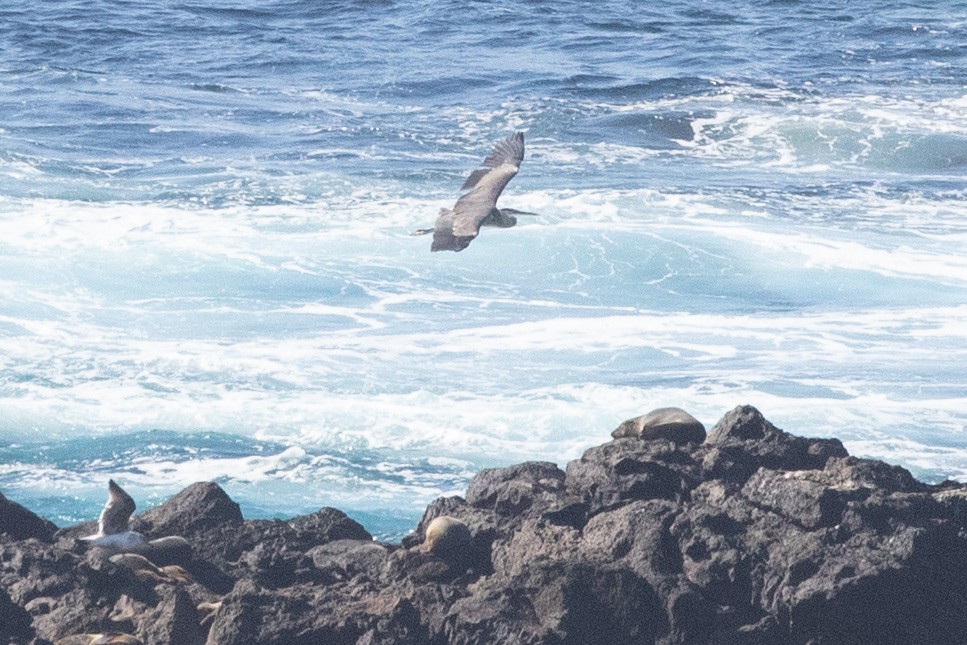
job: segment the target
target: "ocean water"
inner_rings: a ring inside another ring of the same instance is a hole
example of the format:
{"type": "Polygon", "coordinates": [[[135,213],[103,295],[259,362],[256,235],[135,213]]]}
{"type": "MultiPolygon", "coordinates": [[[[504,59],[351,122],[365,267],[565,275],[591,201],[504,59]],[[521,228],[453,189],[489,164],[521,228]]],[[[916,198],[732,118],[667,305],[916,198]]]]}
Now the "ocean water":
{"type": "Polygon", "coordinates": [[[337,505],[383,538],[396,539],[414,527],[427,502],[461,492],[478,469],[536,459],[566,464],[625,419],[661,406],[682,406],[710,426],[736,404],[754,404],[775,424],[799,435],[840,437],[852,453],[903,465],[925,480],[967,477],[967,1],[801,0],[554,1],[193,0],[6,0],[0,14],[0,492],[63,525],[96,517],[113,476],[147,509],[196,480],[216,480],[251,517],[284,517],[337,505]],[[465,252],[430,254],[428,238],[409,236],[459,196],[460,185],[497,140],[523,130],[528,156],[500,203],[540,214],[509,230],[486,229],[465,252]]]}

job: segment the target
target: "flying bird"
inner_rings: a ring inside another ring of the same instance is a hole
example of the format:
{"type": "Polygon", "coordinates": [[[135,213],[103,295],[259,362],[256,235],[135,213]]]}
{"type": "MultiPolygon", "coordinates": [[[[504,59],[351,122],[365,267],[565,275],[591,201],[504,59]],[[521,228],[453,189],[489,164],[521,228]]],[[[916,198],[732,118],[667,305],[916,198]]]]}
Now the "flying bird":
{"type": "Polygon", "coordinates": [[[122,551],[137,548],[145,544],[144,536],[128,528],[129,519],[136,507],[134,499],[112,480],[108,482],[109,492],[107,501],[99,516],[97,533],[79,538],[88,542],[92,545],[110,550],[122,551]]]}
{"type": "Polygon", "coordinates": [[[485,226],[508,228],[517,225],[517,215],[537,215],[508,208],[498,209],[495,203],[508,183],[517,173],[524,156],[524,136],[522,132],[516,133],[498,142],[483,162],[484,168],[473,171],[461,188],[467,191],[457,201],[453,209],[442,208],[433,229],[418,229],[413,235],[433,234],[432,251],[450,250],[458,252],[466,248],[479,233],[480,228],[485,226]]]}

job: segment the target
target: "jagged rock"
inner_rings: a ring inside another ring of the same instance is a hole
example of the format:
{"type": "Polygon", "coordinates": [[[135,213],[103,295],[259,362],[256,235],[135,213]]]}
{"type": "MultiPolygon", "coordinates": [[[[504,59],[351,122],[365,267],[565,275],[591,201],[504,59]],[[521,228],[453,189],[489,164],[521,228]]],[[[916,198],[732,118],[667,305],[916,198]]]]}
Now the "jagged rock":
{"type": "Polygon", "coordinates": [[[561,636],[561,642],[586,645],[621,643],[636,644],[653,643],[658,633],[664,631],[666,621],[661,613],[658,597],[647,582],[626,569],[580,562],[562,561],[547,563],[526,569],[525,578],[516,580],[515,584],[535,591],[532,603],[535,613],[542,624],[561,636]]]}
{"type": "Polygon", "coordinates": [[[0,534],[6,534],[14,540],[33,538],[44,541],[50,541],[56,530],[56,525],[38,516],[21,505],[8,499],[0,493],[0,534]]]}
{"type": "Polygon", "coordinates": [[[239,562],[243,565],[249,575],[261,585],[270,588],[280,588],[290,586],[298,582],[317,582],[317,571],[311,558],[300,550],[290,547],[284,537],[279,536],[256,543],[252,549],[243,554],[239,562]]]}
{"type": "Polygon", "coordinates": [[[224,599],[214,618],[207,640],[208,645],[249,645],[255,643],[287,644],[292,643],[355,643],[378,623],[378,612],[372,602],[361,602],[349,597],[340,596],[337,588],[297,585],[289,589],[267,590],[248,580],[242,580],[224,599]]]}
{"type": "Polygon", "coordinates": [[[58,532],[57,542],[0,536],[0,639],[41,644],[79,634],[127,632],[147,644],[240,645],[331,643],[338,645],[595,645],[599,643],[737,645],[934,644],[967,641],[967,486],[950,482],[934,486],[918,482],[905,469],[849,456],[838,440],[795,437],[775,427],[748,406],[734,409],[712,428],[703,442],[623,437],[590,449],[563,470],[543,461],[483,471],[468,486],[467,496],[440,498],[429,505],[415,530],[400,546],[375,543],[367,531],[340,511],[326,508],[288,521],[245,520],[217,485],[195,485],[135,520],[154,537],[183,534],[190,542],[185,575],[171,575],[136,558],[105,558],[72,542],[76,527],[58,532]],[[461,527],[458,556],[419,546],[447,521],[461,527]]]}
{"type": "Polygon", "coordinates": [[[20,541],[0,540],[0,588],[6,589],[14,603],[22,606],[37,597],[59,597],[78,586],[77,572],[80,559],[77,555],[62,550],[53,545],[31,539],[20,541]]]}
{"type": "Polygon", "coordinates": [[[385,566],[390,551],[385,547],[370,540],[360,540],[344,539],[330,542],[311,548],[306,554],[312,561],[324,581],[331,582],[362,578],[368,580],[376,580],[385,566]]]}
{"type": "Polygon", "coordinates": [[[676,444],[701,443],[706,439],[706,432],[703,424],[686,411],[675,407],[668,407],[654,410],[646,414],[626,421],[619,425],[612,433],[613,438],[635,437],[644,440],[667,440],[676,444]]]}
{"type": "Polygon", "coordinates": [[[135,633],[146,645],[202,645],[205,641],[195,604],[187,591],[173,585],[161,585],[155,589],[159,601],[153,606],[148,607],[134,620],[138,627],[135,633]]]}
{"type": "Polygon", "coordinates": [[[34,630],[32,626],[32,617],[26,609],[13,603],[6,591],[0,587],[0,639],[11,642],[18,641],[26,641],[34,636],[34,630]]]}
{"type": "Polygon", "coordinates": [[[465,582],[476,578],[465,557],[443,558],[422,549],[414,550],[400,550],[391,554],[383,570],[381,579],[393,586],[408,582],[417,583],[429,583],[450,584],[461,580],[465,582]]]}
{"type": "Polygon", "coordinates": [[[481,471],[471,480],[466,493],[466,502],[473,506],[492,510],[502,515],[515,515],[526,511],[536,504],[546,505],[557,501],[565,491],[564,481],[565,475],[555,464],[547,462],[528,462],[506,468],[486,469],[481,471]]]}
{"type": "MultiPolygon", "coordinates": [[[[752,406],[739,406],[728,413],[713,427],[706,437],[705,443],[727,452],[726,459],[737,457],[739,462],[745,465],[752,465],[751,472],[760,467],[787,470],[798,470],[822,468],[830,457],[845,457],[849,454],[838,439],[809,439],[792,435],[777,428],[752,406]]],[[[706,468],[710,475],[717,477],[725,473],[721,470],[711,466],[714,462],[714,458],[706,468]]]]}
{"type": "Polygon", "coordinates": [[[211,531],[193,537],[196,564],[200,561],[214,564],[237,579],[243,576],[256,577],[263,586],[280,587],[294,583],[314,580],[316,571],[311,559],[306,554],[311,548],[337,540],[372,540],[372,536],[357,522],[338,509],[323,508],[314,513],[287,521],[277,520],[246,520],[238,524],[224,524],[211,531]]]}
{"type": "Polygon", "coordinates": [[[80,587],[53,599],[48,611],[34,616],[33,625],[38,635],[53,641],[73,635],[87,633],[100,633],[106,631],[113,631],[110,627],[112,623],[109,618],[111,606],[101,601],[96,595],[89,593],[87,589],[80,587]]]}
{"type": "Polygon", "coordinates": [[[132,528],[152,537],[181,536],[188,538],[196,534],[227,524],[237,524],[242,522],[243,518],[238,504],[229,498],[222,488],[214,483],[204,482],[193,484],[162,504],[138,515],[132,523],[132,528]]]}
{"type": "Polygon", "coordinates": [[[337,540],[372,540],[372,535],[360,524],[346,515],[343,511],[328,507],[324,507],[314,513],[294,518],[288,522],[293,532],[293,539],[300,543],[300,549],[337,540]]]}
{"type": "Polygon", "coordinates": [[[624,438],[590,449],[579,459],[567,464],[566,486],[571,495],[582,498],[588,504],[590,513],[600,512],[632,501],[656,498],[678,500],[685,498],[689,489],[700,481],[701,469],[682,448],[666,441],[643,442],[636,439],[624,438]]]}
{"type": "Polygon", "coordinates": [[[356,645],[425,645],[431,642],[426,625],[421,622],[421,614],[409,600],[402,598],[386,599],[373,614],[374,626],[367,631],[356,641],[356,645]]]}

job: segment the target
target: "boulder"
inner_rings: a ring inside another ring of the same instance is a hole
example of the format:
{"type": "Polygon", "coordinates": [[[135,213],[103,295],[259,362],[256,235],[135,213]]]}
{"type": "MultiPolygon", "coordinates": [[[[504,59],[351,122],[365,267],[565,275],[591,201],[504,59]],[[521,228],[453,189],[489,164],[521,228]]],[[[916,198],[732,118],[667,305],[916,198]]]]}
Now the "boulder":
{"type": "Polygon", "coordinates": [[[849,456],[846,449],[838,439],[818,439],[798,437],[777,428],[752,406],[739,406],[728,413],[709,431],[700,455],[706,478],[723,479],[741,484],[760,467],[782,470],[822,469],[829,458],[849,456]]]}
{"type": "Polygon", "coordinates": [[[61,530],[62,539],[0,535],[0,640],[39,644],[119,631],[146,645],[267,645],[305,643],[360,645],[568,645],[627,644],[832,645],[887,643],[920,645],[967,642],[967,485],[952,483],[925,485],[902,468],[848,455],[839,440],[796,437],[775,427],[753,408],[744,406],[727,413],[700,442],[677,435],[620,437],[588,450],[565,469],[540,461],[482,471],[470,484],[465,497],[442,497],[429,505],[414,532],[399,545],[377,544],[363,527],[335,508],[287,520],[243,520],[235,504],[215,484],[196,484],[136,520],[152,537],[185,536],[189,550],[178,540],[161,543],[184,567],[159,568],[139,556],[105,557],[68,539],[79,527],[61,530]]]}
{"type": "Polygon", "coordinates": [[[492,510],[502,515],[515,515],[525,512],[537,504],[543,507],[558,500],[565,490],[564,480],[566,475],[555,464],[548,462],[527,462],[516,466],[483,470],[474,477],[469,484],[466,494],[467,503],[476,507],[492,510]]]}
{"type": "Polygon", "coordinates": [[[582,457],[567,464],[565,485],[569,494],[584,501],[590,514],[616,507],[636,500],[657,499],[684,500],[689,490],[700,481],[701,471],[688,452],[668,441],[643,441],[625,438],[587,450],[582,457]]]}
{"type": "Polygon", "coordinates": [[[386,547],[370,540],[343,539],[330,542],[311,548],[306,554],[320,573],[324,582],[344,581],[359,578],[372,581],[378,579],[390,554],[390,550],[386,547]]]}
{"type": "Polygon", "coordinates": [[[156,604],[147,607],[137,615],[136,623],[138,627],[135,635],[148,645],[204,645],[206,638],[199,623],[199,618],[194,602],[187,591],[175,585],[161,585],[156,590],[158,599],[156,604]]]}
{"type": "Polygon", "coordinates": [[[4,589],[0,587],[0,641],[6,642],[29,641],[34,635],[31,615],[26,609],[14,603],[4,589]]]}
{"type": "Polygon", "coordinates": [[[8,499],[0,493],[0,534],[5,534],[15,540],[21,540],[31,538],[50,542],[56,530],[56,525],[38,516],[21,505],[8,499]]]}
{"type": "Polygon", "coordinates": [[[215,483],[202,482],[193,484],[162,504],[146,511],[137,516],[132,523],[132,528],[152,537],[179,536],[189,538],[194,535],[224,525],[238,524],[243,521],[239,505],[228,497],[224,490],[215,483]]]}

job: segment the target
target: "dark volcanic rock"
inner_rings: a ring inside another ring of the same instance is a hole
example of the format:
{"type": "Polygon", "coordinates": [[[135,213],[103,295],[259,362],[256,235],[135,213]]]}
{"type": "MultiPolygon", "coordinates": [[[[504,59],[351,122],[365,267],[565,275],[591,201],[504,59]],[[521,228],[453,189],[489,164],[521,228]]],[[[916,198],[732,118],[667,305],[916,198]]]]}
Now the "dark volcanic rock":
{"type": "Polygon", "coordinates": [[[0,587],[0,640],[9,642],[26,641],[33,637],[32,617],[26,609],[13,603],[6,591],[0,587]]]}
{"type": "Polygon", "coordinates": [[[758,410],[750,406],[739,406],[728,413],[713,427],[706,437],[706,444],[728,453],[731,458],[737,457],[745,465],[751,464],[753,471],[760,466],[774,469],[793,470],[822,468],[830,457],[845,457],[849,454],[838,439],[810,439],[794,436],[777,428],[763,417],[758,410]]]}
{"type": "Polygon", "coordinates": [[[540,505],[542,509],[554,504],[562,495],[565,489],[564,483],[565,475],[555,464],[547,462],[527,462],[522,464],[505,468],[487,469],[483,470],[472,479],[467,489],[466,498],[467,503],[479,508],[492,510],[502,515],[513,515],[527,512],[533,505],[540,505]]]}
{"type": "Polygon", "coordinates": [[[312,560],[325,582],[343,581],[358,578],[373,580],[379,577],[386,564],[390,551],[384,546],[368,540],[357,540],[348,539],[334,541],[314,547],[305,554],[312,560]]]}
{"type": "Polygon", "coordinates": [[[372,536],[362,525],[350,518],[342,511],[327,506],[309,515],[299,516],[287,522],[292,531],[292,535],[289,539],[296,542],[298,548],[304,550],[313,546],[338,540],[372,540],[372,536]]]}
{"type": "Polygon", "coordinates": [[[202,645],[206,639],[201,627],[195,605],[188,592],[176,586],[162,585],[157,588],[158,602],[153,606],[146,607],[137,617],[138,628],[135,634],[144,642],[159,645],[202,645]]]}
{"type": "Polygon", "coordinates": [[[727,414],[701,442],[627,437],[591,449],[564,470],[542,461],[482,471],[470,484],[465,497],[439,498],[428,507],[416,530],[399,545],[376,544],[365,530],[339,510],[327,508],[287,521],[243,520],[236,505],[215,484],[197,484],[134,520],[152,538],[183,534],[191,541],[191,558],[182,569],[130,570],[70,541],[81,529],[62,530],[56,543],[41,535],[26,539],[0,535],[0,639],[16,642],[113,631],[134,634],[147,644],[521,645],[674,644],[819,645],[964,643],[967,631],[967,486],[948,482],[934,487],[917,481],[902,468],[848,456],[840,441],[795,437],[773,426],[754,408],[740,407],[727,414]],[[449,548],[428,548],[423,539],[431,526],[431,544],[446,527],[460,529],[449,548]]]}
{"type": "MultiPolygon", "coordinates": [[[[261,643],[276,645],[353,644],[368,634],[369,642],[380,642],[374,633],[381,627],[392,632],[407,631],[400,625],[393,625],[393,613],[399,608],[399,604],[379,598],[374,591],[367,600],[357,600],[342,586],[312,586],[298,585],[282,591],[271,591],[260,588],[250,581],[241,581],[225,598],[215,615],[207,641],[210,645],[246,645],[261,643]]],[[[418,620],[412,620],[409,627],[425,636],[425,630],[418,620]]],[[[417,643],[426,641],[403,639],[402,643],[417,643]]]]}
{"type": "Polygon", "coordinates": [[[139,515],[132,524],[133,529],[152,537],[178,535],[188,538],[198,533],[225,525],[237,524],[243,521],[239,505],[228,497],[224,490],[216,484],[206,482],[193,484],[176,495],[166,502],[139,515]]]}
{"type": "Polygon", "coordinates": [[[0,539],[0,588],[5,589],[15,603],[23,605],[37,597],[55,597],[63,595],[76,587],[81,558],[75,554],[60,549],[55,546],[32,539],[20,541],[12,541],[0,539]]]}
{"type": "Polygon", "coordinates": [[[0,534],[6,534],[11,538],[18,540],[30,538],[47,541],[51,540],[56,528],[54,524],[38,516],[19,504],[8,499],[0,493],[0,534]]]}
{"type": "Polygon", "coordinates": [[[655,499],[681,500],[687,497],[688,491],[700,481],[701,469],[684,449],[668,441],[643,441],[633,438],[623,438],[588,450],[580,459],[571,462],[567,467],[566,486],[571,495],[584,500],[592,514],[636,500],[655,499]]]}
{"type": "Polygon", "coordinates": [[[307,553],[312,548],[332,541],[346,539],[371,541],[372,537],[362,526],[337,509],[323,508],[315,513],[290,520],[246,520],[238,524],[224,524],[211,531],[196,535],[193,540],[196,564],[204,563],[213,564],[234,578],[253,577],[265,586],[280,587],[299,582],[313,581],[316,577],[316,569],[307,553]]]}

